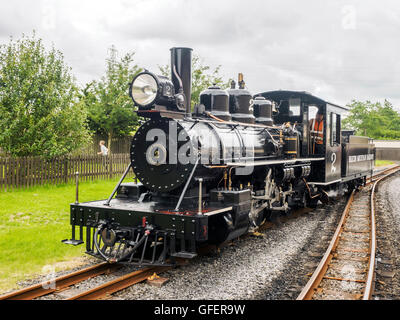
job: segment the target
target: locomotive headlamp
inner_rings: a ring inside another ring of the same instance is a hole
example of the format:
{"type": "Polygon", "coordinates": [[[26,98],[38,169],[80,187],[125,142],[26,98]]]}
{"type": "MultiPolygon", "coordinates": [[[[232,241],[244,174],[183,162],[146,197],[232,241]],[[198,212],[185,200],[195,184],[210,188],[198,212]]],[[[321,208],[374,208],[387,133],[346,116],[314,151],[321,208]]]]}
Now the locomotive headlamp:
{"type": "Polygon", "coordinates": [[[138,74],[133,80],[130,87],[130,95],[134,103],[140,107],[144,107],[151,106],[156,103],[162,105],[169,105],[174,99],[174,87],[171,81],[167,78],[163,76],[158,76],[146,71],[138,74]]]}
{"type": "Polygon", "coordinates": [[[158,87],[156,79],[152,74],[145,72],[137,75],[132,82],[130,92],[131,97],[135,103],[140,106],[144,106],[152,104],[155,100],[157,95],[158,87]]]}

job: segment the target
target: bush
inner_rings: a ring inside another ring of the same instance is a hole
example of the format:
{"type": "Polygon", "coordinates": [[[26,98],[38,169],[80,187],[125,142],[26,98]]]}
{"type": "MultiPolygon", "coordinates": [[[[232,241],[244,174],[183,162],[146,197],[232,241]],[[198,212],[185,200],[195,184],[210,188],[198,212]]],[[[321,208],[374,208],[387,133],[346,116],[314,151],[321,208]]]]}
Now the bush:
{"type": "Polygon", "coordinates": [[[86,123],[87,116],[86,111],[82,106],[77,97],[78,91],[70,68],[65,65],[62,53],[53,47],[48,51],[46,51],[41,39],[37,39],[34,33],[32,37],[24,36],[15,42],[12,38],[8,44],[0,46],[0,147],[6,152],[15,156],[43,155],[49,158],[65,154],[77,148],[88,141],[89,135],[86,123]]]}

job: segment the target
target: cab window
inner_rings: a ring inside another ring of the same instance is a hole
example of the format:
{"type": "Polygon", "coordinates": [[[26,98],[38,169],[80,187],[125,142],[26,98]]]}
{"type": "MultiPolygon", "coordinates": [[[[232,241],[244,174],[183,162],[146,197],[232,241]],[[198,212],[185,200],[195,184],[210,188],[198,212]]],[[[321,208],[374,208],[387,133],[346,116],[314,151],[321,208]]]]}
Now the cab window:
{"type": "Polygon", "coordinates": [[[330,123],[331,129],[331,145],[340,144],[340,117],[338,114],[332,113],[331,114],[331,125],[330,123]]]}
{"type": "Polygon", "coordinates": [[[316,106],[310,105],[308,109],[308,118],[311,122],[311,119],[315,119],[316,117],[316,115],[318,111],[318,107],[316,106]]]}
{"type": "Polygon", "coordinates": [[[331,145],[332,130],[331,123],[332,117],[332,113],[329,113],[326,120],[326,136],[324,133],[325,140],[326,138],[325,144],[326,142],[326,146],[331,145]]]}
{"type": "Polygon", "coordinates": [[[289,116],[300,116],[300,99],[298,98],[294,99],[289,99],[289,116]]]}

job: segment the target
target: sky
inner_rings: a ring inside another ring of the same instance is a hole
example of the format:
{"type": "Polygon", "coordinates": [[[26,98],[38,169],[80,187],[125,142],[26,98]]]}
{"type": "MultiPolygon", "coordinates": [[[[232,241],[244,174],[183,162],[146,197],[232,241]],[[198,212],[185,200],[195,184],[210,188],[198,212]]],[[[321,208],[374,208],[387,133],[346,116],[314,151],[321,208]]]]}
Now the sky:
{"type": "Polygon", "coordinates": [[[193,53],[200,56],[204,63],[214,68],[221,64],[221,73],[225,79],[236,78],[239,72],[243,73],[247,87],[253,94],[265,91],[281,89],[306,91],[331,102],[344,105],[354,99],[359,100],[382,101],[386,98],[398,108],[400,104],[400,2],[393,0],[370,1],[314,0],[295,1],[279,0],[252,1],[218,0],[209,1],[179,0],[95,0],[1,0],[0,5],[0,44],[7,44],[11,36],[17,40],[23,33],[31,36],[33,29],[49,48],[52,44],[64,54],[66,63],[71,67],[78,83],[82,85],[103,75],[105,68],[105,61],[110,47],[114,45],[121,56],[130,51],[135,51],[135,62],[140,66],[157,73],[159,65],[169,64],[171,47],[184,46],[193,48],[193,53]]]}

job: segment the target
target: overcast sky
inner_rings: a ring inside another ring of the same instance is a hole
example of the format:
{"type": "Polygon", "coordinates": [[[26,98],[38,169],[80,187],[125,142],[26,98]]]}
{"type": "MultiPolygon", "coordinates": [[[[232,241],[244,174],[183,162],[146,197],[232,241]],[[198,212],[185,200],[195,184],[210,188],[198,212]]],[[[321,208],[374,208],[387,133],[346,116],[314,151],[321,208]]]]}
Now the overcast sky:
{"type": "Polygon", "coordinates": [[[176,46],[188,46],[204,59],[205,63],[213,67],[220,65],[224,78],[236,78],[239,71],[243,73],[249,90],[253,93],[276,89],[305,90],[334,103],[345,104],[353,99],[379,101],[386,98],[394,104],[400,107],[400,3],[396,1],[339,1],[306,1],[286,1],[214,0],[210,1],[168,0],[121,0],[117,1],[89,0],[2,0],[0,4],[0,44],[8,43],[10,35],[18,39],[22,33],[31,35],[33,28],[48,45],[52,44],[64,53],[66,61],[81,84],[100,77],[104,72],[107,49],[114,44],[121,55],[128,51],[136,51],[135,62],[150,70],[158,71],[158,65],[169,64],[169,48],[176,46]]]}

